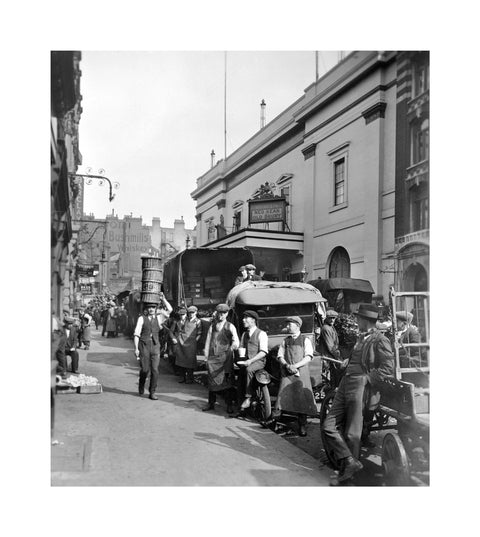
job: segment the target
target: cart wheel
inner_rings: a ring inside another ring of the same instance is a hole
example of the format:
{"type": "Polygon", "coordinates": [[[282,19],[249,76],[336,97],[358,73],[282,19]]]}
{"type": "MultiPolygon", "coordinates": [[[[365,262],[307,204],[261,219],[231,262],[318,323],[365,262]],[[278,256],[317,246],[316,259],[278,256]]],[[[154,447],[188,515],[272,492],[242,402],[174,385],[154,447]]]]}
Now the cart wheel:
{"type": "Polygon", "coordinates": [[[255,418],[262,423],[266,422],[271,415],[271,401],[269,391],[267,385],[262,385],[257,387],[257,403],[255,407],[255,418]]]}
{"type": "Polygon", "coordinates": [[[328,443],[323,431],[323,424],[332,405],[336,390],[334,389],[325,394],[324,398],[321,405],[319,419],[320,419],[321,435],[322,444],[327,457],[334,469],[339,469],[339,463],[332,448],[328,447],[328,443]]]}
{"type": "Polygon", "coordinates": [[[406,486],[410,484],[409,465],[408,457],[400,436],[396,432],[386,434],[383,441],[382,452],[382,466],[387,484],[391,486],[406,486]]]}

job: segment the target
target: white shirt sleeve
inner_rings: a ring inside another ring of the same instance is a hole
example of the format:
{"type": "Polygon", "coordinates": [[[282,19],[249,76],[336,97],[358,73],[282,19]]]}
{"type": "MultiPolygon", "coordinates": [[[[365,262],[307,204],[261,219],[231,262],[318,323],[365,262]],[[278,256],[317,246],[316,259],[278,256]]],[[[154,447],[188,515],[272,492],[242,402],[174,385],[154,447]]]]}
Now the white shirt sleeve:
{"type": "Polygon", "coordinates": [[[279,359],[284,358],[285,352],[285,342],[283,339],[279,347],[277,356],[279,359]]]}
{"type": "Polygon", "coordinates": [[[268,354],[268,337],[265,331],[260,331],[259,338],[259,351],[263,351],[268,354]]]}
{"type": "Polygon", "coordinates": [[[212,326],[210,326],[207,333],[204,350],[204,354],[206,358],[208,358],[210,343],[212,332],[212,326]]]}
{"type": "Polygon", "coordinates": [[[237,332],[235,327],[231,322],[230,325],[230,330],[232,334],[232,345],[233,349],[238,349],[240,345],[240,344],[237,332]]]}
{"type": "Polygon", "coordinates": [[[134,333],[134,337],[140,337],[143,325],[143,316],[140,316],[137,321],[136,327],[134,333]]]}
{"type": "Polygon", "coordinates": [[[306,337],[305,336],[304,345],[304,352],[305,356],[310,356],[312,359],[313,357],[313,347],[310,338],[306,337]]]}

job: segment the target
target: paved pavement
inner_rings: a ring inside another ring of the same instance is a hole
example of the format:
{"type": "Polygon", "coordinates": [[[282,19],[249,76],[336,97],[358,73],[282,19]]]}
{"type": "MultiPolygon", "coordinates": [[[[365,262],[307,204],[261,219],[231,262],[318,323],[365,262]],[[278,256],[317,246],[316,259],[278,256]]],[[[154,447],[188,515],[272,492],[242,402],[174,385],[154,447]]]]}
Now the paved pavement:
{"type": "Polygon", "coordinates": [[[138,395],[138,367],[133,352],[133,341],[121,336],[114,338],[102,338],[99,331],[93,330],[93,340],[89,351],[80,350],[80,372],[97,377],[103,386],[103,394],[64,394],[56,396],[54,439],[59,442],[52,446],[52,485],[57,486],[327,486],[333,471],[320,465],[318,459],[268,429],[262,428],[259,424],[230,417],[226,412],[224,401],[220,399],[215,412],[202,413],[201,409],[206,403],[206,388],[198,384],[180,384],[164,362],[157,390],[158,402],[138,395]]]}

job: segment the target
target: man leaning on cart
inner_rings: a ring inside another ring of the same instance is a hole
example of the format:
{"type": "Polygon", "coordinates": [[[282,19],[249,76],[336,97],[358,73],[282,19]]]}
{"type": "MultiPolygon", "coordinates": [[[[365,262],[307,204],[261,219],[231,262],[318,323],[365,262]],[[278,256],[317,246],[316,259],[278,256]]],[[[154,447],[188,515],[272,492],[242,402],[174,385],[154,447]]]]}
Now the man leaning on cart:
{"type": "MultiPolygon", "coordinates": [[[[374,326],[378,319],[379,307],[372,304],[359,304],[359,309],[355,313],[360,331],[360,335],[354,348],[344,376],[341,381],[336,393],[330,410],[322,426],[325,438],[329,448],[333,451],[339,463],[338,483],[348,481],[363,467],[359,459],[360,445],[363,423],[363,409],[366,390],[375,391],[375,385],[384,378],[393,376],[394,368],[394,357],[390,343],[387,337],[374,326]],[[343,422],[345,426],[343,434],[337,429],[343,422]]],[[[338,484],[336,479],[332,484],[338,484]]]]}

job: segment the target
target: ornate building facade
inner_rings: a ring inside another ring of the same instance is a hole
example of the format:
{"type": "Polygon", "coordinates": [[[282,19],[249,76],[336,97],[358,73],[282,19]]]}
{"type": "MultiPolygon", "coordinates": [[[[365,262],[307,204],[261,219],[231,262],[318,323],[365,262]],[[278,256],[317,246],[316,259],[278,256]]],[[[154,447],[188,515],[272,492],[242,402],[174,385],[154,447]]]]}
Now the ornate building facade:
{"type": "Polygon", "coordinates": [[[397,101],[396,170],[395,185],[396,195],[395,228],[396,285],[399,290],[412,291],[424,291],[429,289],[429,116],[429,52],[410,51],[397,54],[397,101]]]}
{"type": "Polygon", "coordinates": [[[77,251],[76,246],[79,227],[77,221],[78,200],[82,197],[82,186],[74,176],[82,160],[79,148],[78,127],[82,111],[81,102],[80,83],[81,73],[80,69],[81,53],[77,51],[52,51],[51,56],[51,116],[50,125],[51,169],[51,308],[53,314],[61,317],[64,310],[70,311],[77,305],[78,295],[75,272],[77,251]]]}

